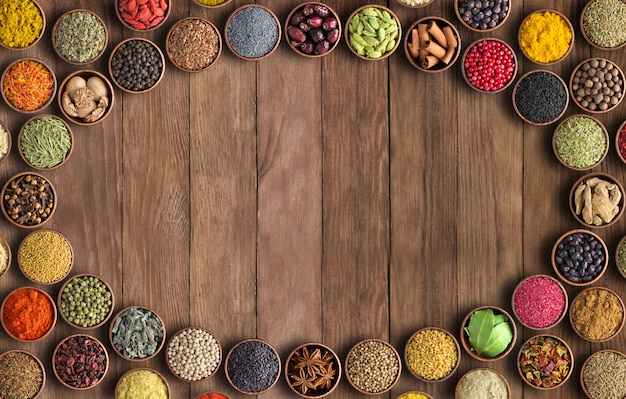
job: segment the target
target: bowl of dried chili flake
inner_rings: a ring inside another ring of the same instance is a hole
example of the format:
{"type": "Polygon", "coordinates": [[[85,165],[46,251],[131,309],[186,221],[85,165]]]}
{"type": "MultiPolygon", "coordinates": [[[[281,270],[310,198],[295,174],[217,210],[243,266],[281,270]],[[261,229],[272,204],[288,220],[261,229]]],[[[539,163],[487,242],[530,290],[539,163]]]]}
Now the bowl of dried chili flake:
{"type": "Polygon", "coordinates": [[[10,108],[22,113],[32,113],[40,111],[48,106],[52,101],[55,95],[57,87],[57,82],[56,77],[52,70],[44,61],[34,58],[22,58],[11,63],[3,72],[1,80],[2,84],[2,97],[10,108]]]}
{"type": "Polygon", "coordinates": [[[567,381],[572,374],[574,365],[574,358],[570,346],[563,340],[556,336],[548,334],[542,334],[531,337],[521,346],[518,356],[517,368],[520,375],[525,383],[534,388],[541,390],[550,390],[558,387],[567,381]]]}
{"type": "Polygon", "coordinates": [[[341,378],[342,369],[340,360],[336,353],[330,348],[320,343],[306,343],[295,348],[288,357],[285,366],[285,377],[291,390],[298,395],[305,398],[320,398],[329,395],[338,385],[341,378]]]}

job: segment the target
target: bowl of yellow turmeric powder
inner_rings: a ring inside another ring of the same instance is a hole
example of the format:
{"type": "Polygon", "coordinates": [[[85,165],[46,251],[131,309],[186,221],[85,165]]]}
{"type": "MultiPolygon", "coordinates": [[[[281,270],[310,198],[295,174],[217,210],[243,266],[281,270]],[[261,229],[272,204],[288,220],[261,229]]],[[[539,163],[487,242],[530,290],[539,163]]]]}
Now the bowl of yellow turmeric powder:
{"type": "Polygon", "coordinates": [[[42,37],[45,31],[46,23],[45,13],[39,4],[34,0],[3,0],[0,10],[0,46],[9,49],[15,49],[19,50],[29,48],[35,45],[42,37]]]}
{"type": "Polygon", "coordinates": [[[223,6],[231,2],[231,0],[193,0],[193,4],[194,3],[202,7],[209,8],[218,8],[223,6]]]}
{"type": "Polygon", "coordinates": [[[563,14],[557,11],[548,9],[543,9],[531,13],[521,23],[518,33],[518,42],[524,56],[531,61],[540,65],[547,65],[556,63],[564,59],[571,51],[574,41],[574,29],[569,19],[563,14]]]}

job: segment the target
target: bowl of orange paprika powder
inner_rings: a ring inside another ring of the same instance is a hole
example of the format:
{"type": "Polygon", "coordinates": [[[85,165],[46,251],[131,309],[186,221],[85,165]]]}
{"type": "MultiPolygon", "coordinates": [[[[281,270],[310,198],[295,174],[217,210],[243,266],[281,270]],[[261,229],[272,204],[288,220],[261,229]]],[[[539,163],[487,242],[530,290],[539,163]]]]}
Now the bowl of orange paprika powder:
{"type": "Polygon", "coordinates": [[[0,312],[2,316],[0,319],[2,325],[7,334],[18,341],[27,342],[38,341],[49,335],[57,321],[57,310],[54,302],[48,293],[37,288],[31,287],[21,287],[11,292],[4,300],[0,308],[0,312]]]}

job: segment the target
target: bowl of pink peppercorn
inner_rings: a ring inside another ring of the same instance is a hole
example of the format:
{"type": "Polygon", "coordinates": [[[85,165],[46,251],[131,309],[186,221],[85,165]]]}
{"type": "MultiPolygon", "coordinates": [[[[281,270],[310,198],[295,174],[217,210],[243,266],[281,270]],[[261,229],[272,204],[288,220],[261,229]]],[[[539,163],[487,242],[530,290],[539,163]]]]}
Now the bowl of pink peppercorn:
{"type": "Polygon", "coordinates": [[[548,275],[539,274],[527,277],[520,281],[514,290],[512,297],[512,307],[515,318],[524,326],[532,330],[543,330],[548,329],[558,324],[565,316],[568,306],[568,298],[567,293],[563,285],[555,278],[548,275]]]}
{"type": "Polygon", "coordinates": [[[495,93],[503,91],[511,85],[516,75],[518,67],[517,57],[510,45],[500,39],[492,38],[479,39],[469,45],[462,56],[462,74],[464,79],[469,85],[473,89],[483,93],[495,93]]]}

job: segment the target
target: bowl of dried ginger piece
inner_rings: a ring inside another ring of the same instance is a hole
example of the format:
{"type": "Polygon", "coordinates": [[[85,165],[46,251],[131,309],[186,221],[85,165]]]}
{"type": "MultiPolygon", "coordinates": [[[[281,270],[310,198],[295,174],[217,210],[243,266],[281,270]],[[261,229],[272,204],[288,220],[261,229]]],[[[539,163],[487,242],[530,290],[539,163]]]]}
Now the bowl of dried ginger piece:
{"type": "Polygon", "coordinates": [[[569,206],[572,213],[578,222],[588,228],[604,228],[615,224],[620,218],[624,212],[624,189],[622,184],[614,177],[608,174],[600,172],[593,172],[580,177],[573,185],[570,191],[569,198],[569,206]]]}

